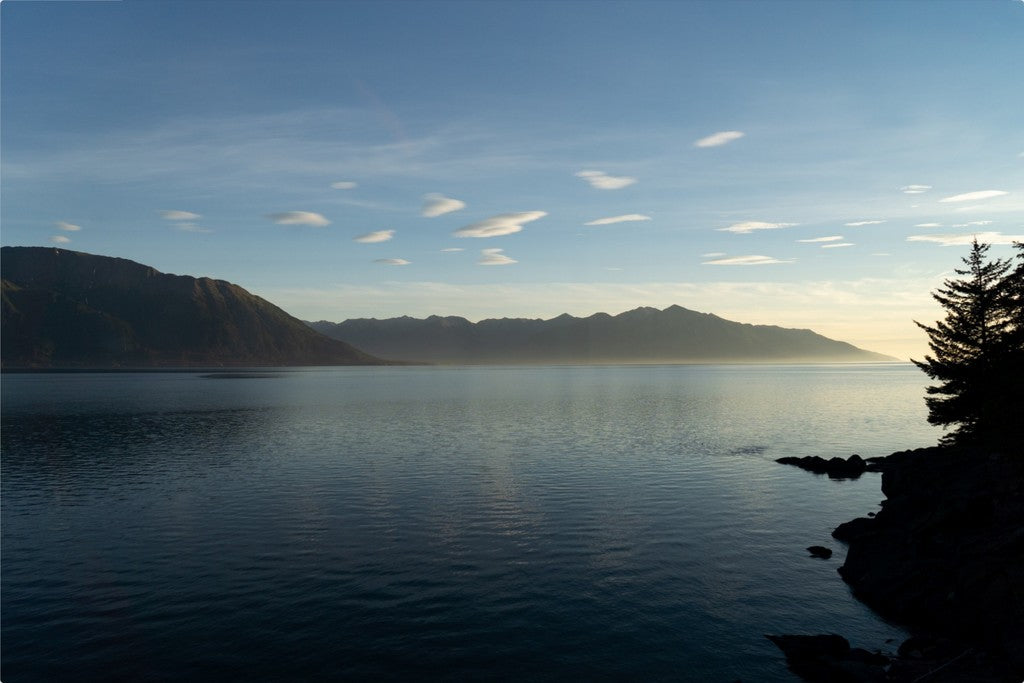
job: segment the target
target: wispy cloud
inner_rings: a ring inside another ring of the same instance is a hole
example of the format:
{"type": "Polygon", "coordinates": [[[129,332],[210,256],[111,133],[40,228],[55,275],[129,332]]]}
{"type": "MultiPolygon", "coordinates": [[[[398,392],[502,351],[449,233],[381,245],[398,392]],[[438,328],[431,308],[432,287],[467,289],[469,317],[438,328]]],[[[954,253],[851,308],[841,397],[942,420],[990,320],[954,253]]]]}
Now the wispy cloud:
{"type": "Polygon", "coordinates": [[[636,178],[621,176],[611,176],[601,171],[585,170],[575,174],[576,176],[584,179],[594,188],[605,190],[612,190],[624,188],[637,182],[636,178]]]}
{"type": "Polygon", "coordinates": [[[174,225],[175,229],[185,232],[196,233],[211,233],[214,231],[208,228],[202,227],[192,222],[184,222],[174,225]]]}
{"type": "Polygon", "coordinates": [[[424,203],[420,214],[425,217],[435,217],[463,209],[467,205],[463,201],[453,198],[449,198],[437,193],[424,195],[424,203]]]}
{"type": "Polygon", "coordinates": [[[923,223],[921,224],[917,224],[913,227],[924,228],[933,228],[942,227],[942,223],[923,223]]]}
{"type": "Polygon", "coordinates": [[[355,237],[353,241],[361,243],[377,243],[389,241],[394,237],[395,230],[386,230],[374,231],[355,237]]]}
{"type": "Polygon", "coordinates": [[[747,221],[734,224],[725,228],[720,228],[717,230],[739,234],[748,234],[757,230],[762,230],[777,229],[795,226],[797,223],[776,223],[757,221],[747,221]]]}
{"type": "Polygon", "coordinates": [[[511,234],[521,231],[524,223],[535,221],[547,215],[545,211],[529,211],[514,213],[502,214],[491,217],[456,230],[452,234],[457,237],[468,237],[485,238],[511,234]]]}
{"type": "Polygon", "coordinates": [[[61,235],[56,235],[51,237],[50,238],[49,242],[56,244],[65,244],[71,242],[71,239],[65,236],[61,235]]]}
{"type": "Polygon", "coordinates": [[[323,227],[330,224],[330,221],[320,214],[306,211],[290,211],[278,213],[270,214],[267,217],[274,222],[281,225],[308,225],[316,227],[323,227]]]}
{"type": "Polygon", "coordinates": [[[885,223],[887,221],[881,220],[866,220],[860,221],[847,223],[843,224],[847,227],[859,227],[869,225],[873,225],[885,223]]]}
{"type": "Polygon", "coordinates": [[[983,220],[979,221],[975,221],[956,224],[951,225],[951,227],[956,228],[960,228],[978,226],[985,226],[990,225],[994,222],[991,220],[983,220]]]}
{"type": "Polygon", "coordinates": [[[395,266],[402,266],[410,264],[412,262],[402,258],[382,258],[380,259],[375,259],[374,262],[386,265],[395,266]]]}
{"type": "Polygon", "coordinates": [[[721,146],[746,136],[744,132],[738,131],[721,131],[700,139],[694,142],[694,146],[702,148],[721,146]]]}
{"type": "Polygon", "coordinates": [[[999,232],[986,232],[964,233],[942,235],[938,234],[924,235],[915,235],[907,237],[908,242],[929,242],[938,244],[942,246],[955,246],[970,245],[975,238],[980,243],[996,245],[1009,245],[1015,242],[1024,242],[1024,235],[1004,235],[999,232]]]}
{"type": "Polygon", "coordinates": [[[737,265],[741,266],[750,265],[763,265],[789,263],[793,260],[785,260],[767,256],[759,255],[747,255],[742,256],[723,258],[703,262],[703,265],[717,265],[728,266],[737,265]]]}
{"type": "Polygon", "coordinates": [[[439,251],[443,252],[459,252],[464,251],[464,248],[454,247],[452,248],[444,248],[439,251]]]}
{"type": "Polygon", "coordinates": [[[826,236],[814,238],[796,240],[797,242],[804,243],[812,243],[833,242],[838,241],[844,239],[844,237],[840,235],[836,235],[832,236],[826,236]]]}
{"type": "Polygon", "coordinates": [[[854,246],[854,243],[844,242],[840,243],[832,243],[820,245],[822,249],[841,248],[849,247],[854,246]]]}
{"type": "Polygon", "coordinates": [[[357,187],[357,183],[353,181],[336,181],[338,182],[331,183],[330,187],[334,189],[345,190],[353,189],[357,187]]]}
{"type": "Polygon", "coordinates": [[[180,221],[192,221],[201,217],[201,215],[196,213],[180,210],[164,210],[160,212],[161,217],[167,220],[180,221]]]}
{"type": "Polygon", "coordinates": [[[73,232],[80,231],[82,228],[78,225],[63,221],[59,221],[55,223],[57,228],[64,231],[73,232]]]}
{"type": "Polygon", "coordinates": [[[992,198],[1008,194],[1008,192],[999,190],[983,190],[955,195],[943,198],[938,201],[941,203],[953,203],[969,201],[974,201],[992,198]]]}
{"type": "Polygon", "coordinates": [[[915,184],[913,185],[908,185],[901,188],[901,192],[908,194],[919,194],[924,193],[932,189],[932,186],[928,185],[915,184]]]}
{"type": "Polygon", "coordinates": [[[517,263],[517,261],[503,254],[503,249],[497,248],[489,248],[481,251],[482,256],[478,263],[480,265],[491,266],[508,265],[517,263]]]}
{"type": "Polygon", "coordinates": [[[706,253],[701,255],[701,258],[714,258],[726,256],[726,253],[722,252],[712,252],[706,253]]]}
{"type": "Polygon", "coordinates": [[[613,224],[625,222],[646,221],[651,219],[651,217],[643,214],[627,214],[625,215],[621,215],[597,219],[586,223],[583,225],[590,226],[596,226],[613,224]]]}

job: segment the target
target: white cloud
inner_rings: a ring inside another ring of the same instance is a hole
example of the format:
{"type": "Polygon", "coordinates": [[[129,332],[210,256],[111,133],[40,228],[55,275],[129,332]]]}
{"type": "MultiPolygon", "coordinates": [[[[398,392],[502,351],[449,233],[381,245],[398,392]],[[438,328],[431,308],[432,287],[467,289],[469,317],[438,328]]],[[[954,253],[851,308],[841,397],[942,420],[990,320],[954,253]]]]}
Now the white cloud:
{"type": "Polygon", "coordinates": [[[999,232],[988,232],[965,233],[942,235],[935,234],[929,235],[915,235],[907,237],[907,241],[916,242],[930,242],[939,244],[943,246],[955,246],[970,245],[975,238],[980,243],[996,245],[1009,245],[1015,242],[1024,242],[1024,235],[1004,235],[999,232]]]}
{"type": "Polygon", "coordinates": [[[918,185],[910,185],[902,187],[901,190],[903,193],[910,194],[919,194],[924,193],[933,188],[932,186],[926,185],[918,185]]]}
{"type": "Polygon", "coordinates": [[[59,221],[54,224],[61,230],[71,232],[80,231],[82,228],[78,225],[63,221],[59,221]]]}
{"type": "Polygon", "coordinates": [[[395,230],[381,230],[379,231],[374,231],[355,237],[353,241],[361,243],[377,243],[392,240],[395,230]]]}
{"type": "Polygon", "coordinates": [[[921,224],[917,224],[913,227],[924,228],[931,228],[942,227],[942,223],[923,223],[921,224]]]}
{"type": "Polygon", "coordinates": [[[352,181],[338,181],[331,184],[330,187],[334,189],[344,190],[353,189],[357,187],[357,183],[352,181]]]}
{"type": "Polygon", "coordinates": [[[484,238],[512,234],[522,230],[522,224],[540,219],[548,214],[543,211],[529,211],[514,213],[502,214],[491,217],[456,230],[452,234],[457,237],[471,237],[484,238]]]}
{"type": "Polygon", "coordinates": [[[455,247],[453,248],[446,248],[439,250],[442,252],[460,252],[465,250],[462,248],[455,247]]]}
{"type": "Polygon", "coordinates": [[[191,222],[186,222],[175,225],[175,228],[181,231],[193,233],[211,233],[214,231],[191,222]]]}
{"type": "Polygon", "coordinates": [[[503,254],[503,249],[497,248],[490,248],[481,250],[482,257],[478,262],[479,265],[491,266],[506,265],[517,263],[517,261],[503,254]]]}
{"type": "Polygon", "coordinates": [[[586,180],[594,188],[605,190],[611,190],[624,188],[637,182],[637,179],[630,177],[621,177],[611,176],[601,171],[586,170],[576,173],[575,175],[586,180]]]}
{"type": "Polygon", "coordinates": [[[55,235],[50,238],[50,242],[56,244],[65,244],[71,242],[70,238],[62,235],[55,235]]]}
{"type": "Polygon", "coordinates": [[[627,222],[644,221],[651,220],[651,217],[643,214],[627,214],[625,215],[621,215],[597,219],[586,223],[583,225],[590,226],[606,225],[627,222]]]}
{"type": "Polygon", "coordinates": [[[800,239],[795,241],[802,243],[810,243],[833,242],[838,241],[844,239],[844,237],[840,235],[835,235],[833,236],[827,236],[815,238],[805,239],[800,239]]]}
{"type": "Polygon", "coordinates": [[[467,205],[463,201],[453,198],[449,198],[437,193],[424,195],[424,203],[420,214],[425,217],[435,217],[463,209],[467,205]]]}
{"type": "Polygon", "coordinates": [[[740,131],[721,131],[695,141],[694,146],[702,148],[713,147],[724,145],[741,138],[746,134],[740,131]]]}
{"type": "Polygon", "coordinates": [[[743,256],[724,258],[703,262],[703,265],[761,265],[789,263],[793,260],[783,260],[772,257],[757,255],[743,256]]]}
{"type": "Polygon", "coordinates": [[[379,259],[375,259],[374,262],[386,265],[397,266],[402,266],[410,264],[411,262],[405,259],[401,258],[383,258],[379,259]]]}
{"type": "Polygon", "coordinates": [[[831,248],[842,248],[854,246],[854,243],[842,242],[844,243],[837,243],[824,244],[820,247],[824,249],[831,248]]]}
{"type": "Polygon", "coordinates": [[[881,224],[885,222],[884,220],[866,220],[862,221],[846,223],[844,225],[848,227],[859,227],[868,225],[872,225],[881,224]]]}
{"type": "Polygon", "coordinates": [[[316,227],[322,227],[330,224],[330,221],[320,214],[306,211],[290,211],[271,214],[267,217],[274,222],[281,225],[308,225],[316,227]]]}
{"type": "Polygon", "coordinates": [[[756,230],[778,229],[782,228],[791,227],[797,225],[796,223],[773,223],[757,221],[747,221],[734,224],[725,228],[719,228],[718,231],[732,232],[738,234],[748,234],[756,230]]]}
{"type": "Polygon", "coordinates": [[[970,227],[977,226],[985,226],[990,225],[994,222],[990,220],[984,220],[980,221],[975,221],[958,224],[951,225],[951,227],[956,228],[970,227]]]}
{"type": "Polygon", "coordinates": [[[165,210],[160,212],[160,214],[164,219],[178,221],[188,221],[195,220],[201,217],[201,215],[192,212],[179,210],[165,210]]]}
{"type": "Polygon", "coordinates": [[[702,258],[714,258],[721,257],[727,254],[723,252],[711,252],[707,253],[701,255],[702,258]]]}
{"type": "Polygon", "coordinates": [[[938,200],[941,203],[953,203],[967,201],[973,201],[991,198],[1008,194],[1008,192],[999,190],[983,190],[955,195],[938,200]]]}

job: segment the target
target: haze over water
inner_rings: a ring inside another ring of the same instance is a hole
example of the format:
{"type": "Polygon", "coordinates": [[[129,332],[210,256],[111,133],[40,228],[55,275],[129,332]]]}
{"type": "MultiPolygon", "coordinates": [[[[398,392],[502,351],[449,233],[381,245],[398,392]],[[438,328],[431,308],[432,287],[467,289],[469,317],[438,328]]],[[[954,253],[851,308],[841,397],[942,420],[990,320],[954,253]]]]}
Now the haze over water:
{"type": "Polygon", "coordinates": [[[874,509],[881,498],[877,474],[854,481],[832,481],[771,462],[782,455],[873,456],[934,443],[940,433],[925,423],[924,375],[908,364],[844,366],[688,366],[376,368],[310,369],[211,379],[200,373],[6,375],[2,383],[3,680],[255,680],[424,677],[458,679],[483,676],[782,681],[794,679],[764,633],[837,631],[871,649],[900,634],[851,597],[836,573],[844,551],[828,535],[837,524],[874,509]],[[805,546],[823,544],[838,551],[830,562],[806,558],[805,546]]]}

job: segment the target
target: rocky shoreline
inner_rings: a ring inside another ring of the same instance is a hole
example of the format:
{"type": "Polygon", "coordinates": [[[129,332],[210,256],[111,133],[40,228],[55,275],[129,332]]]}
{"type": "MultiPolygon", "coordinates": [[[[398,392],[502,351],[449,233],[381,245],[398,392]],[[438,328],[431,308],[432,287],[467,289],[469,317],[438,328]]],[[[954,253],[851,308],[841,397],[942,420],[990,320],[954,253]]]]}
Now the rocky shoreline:
{"type": "Polygon", "coordinates": [[[785,652],[790,669],[808,681],[968,681],[1000,683],[1024,681],[1024,452],[997,452],[935,447],[895,453],[884,458],[783,458],[778,461],[834,478],[855,478],[865,471],[881,471],[884,500],[877,515],[856,519],[838,526],[832,536],[848,545],[847,558],[839,572],[856,597],[882,616],[908,628],[914,635],[900,646],[898,652],[886,655],[851,647],[841,636],[768,636],[785,652]]]}

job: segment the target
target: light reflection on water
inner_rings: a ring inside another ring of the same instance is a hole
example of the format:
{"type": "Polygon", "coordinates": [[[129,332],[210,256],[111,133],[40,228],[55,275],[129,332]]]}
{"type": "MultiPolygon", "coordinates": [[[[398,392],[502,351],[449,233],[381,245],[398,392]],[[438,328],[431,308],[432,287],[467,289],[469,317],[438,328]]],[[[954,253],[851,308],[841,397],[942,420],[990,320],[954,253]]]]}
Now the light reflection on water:
{"type": "Polygon", "coordinates": [[[645,366],[530,368],[354,368],[293,371],[212,381],[198,373],[3,376],[2,502],[2,578],[3,680],[165,679],[247,680],[414,676],[459,679],[485,676],[793,680],[763,633],[837,631],[870,648],[900,634],[851,599],[835,572],[844,554],[828,535],[836,524],[873,509],[881,497],[876,474],[855,482],[833,482],[771,462],[782,455],[875,455],[933,443],[938,435],[924,423],[923,376],[910,366],[645,366]],[[838,550],[831,562],[810,560],[802,549],[816,543],[838,550]]]}

